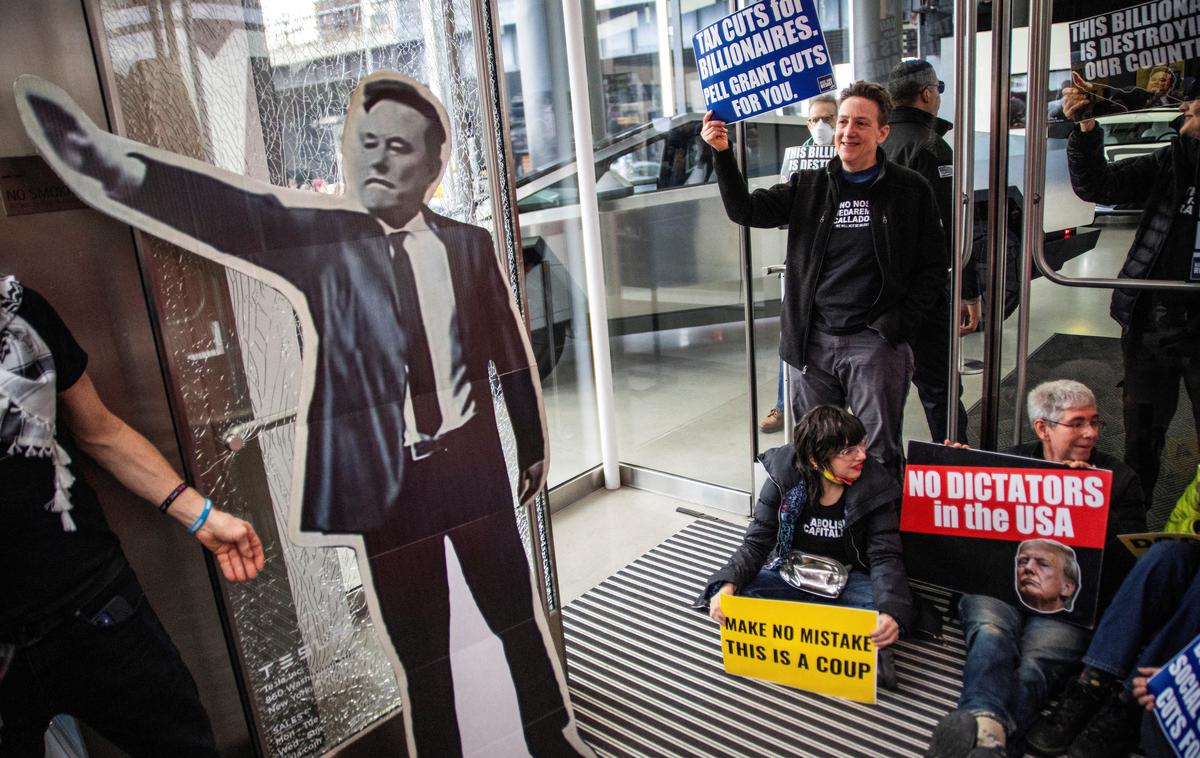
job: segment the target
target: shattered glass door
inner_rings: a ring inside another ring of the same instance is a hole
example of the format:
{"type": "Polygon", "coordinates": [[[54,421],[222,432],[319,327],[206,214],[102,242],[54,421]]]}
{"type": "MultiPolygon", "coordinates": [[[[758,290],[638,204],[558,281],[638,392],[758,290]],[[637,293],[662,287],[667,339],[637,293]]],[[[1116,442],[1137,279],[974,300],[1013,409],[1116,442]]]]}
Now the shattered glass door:
{"type": "MultiPolygon", "coordinates": [[[[144,279],[152,301],[176,419],[192,481],[223,508],[253,521],[264,542],[268,567],[256,582],[223,586],[223,598],[264,752],[282,757],[325,754],[398,709],[401,695],[370,621],[354,554],[343,548],[312,549],[294,546],[286,540],[302,351],[296,315],[278,290],[138,233],[144,279]]],[[[343,181],[338,149],[348,96],[362,76],[377,70],[397,70],[427,84],[450,111],[453,151],[443,181],[429,204],[433,210],[462,221],[493,227],[492,200],[485,167],[493,129],[485,123],[481,100],[493,91],[479,86],[470,0],[243,0],[97,0],[88,4],[117,133],[261,181],[321,193],[340,194],[343,181]]],[[[534,531],[542,576],[551,575],[543,513],[539,507],[534,531]]],[[[501,416],[502,439],[511,464],[515,466],[514,444],[501,416]]],[[[503,231],[496,235],[511,251],[514,240],[503,231]]],[[[527,538],[529,518],[517,517],[527,538]]]]}

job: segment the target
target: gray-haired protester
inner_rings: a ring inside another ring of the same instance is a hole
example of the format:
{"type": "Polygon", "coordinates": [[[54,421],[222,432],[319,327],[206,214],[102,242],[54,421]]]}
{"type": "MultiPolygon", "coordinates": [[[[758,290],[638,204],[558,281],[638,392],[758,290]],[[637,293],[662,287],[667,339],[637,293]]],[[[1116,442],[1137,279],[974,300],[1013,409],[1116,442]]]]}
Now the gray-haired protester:
{"type": "MultiPolygon", "coordinates": [[[[1025,734],[1036,719],[1044,703],[1062,687],[1068,674],[1083,656],[1091,636],[1090,631],[1057,618],[1079,589],[1078,574],[1069,593],[1065,589],[1071,578],[1063,565],[1061,581],[1052,577],[1057,560],[1048,559],[1044,590],[1032,579],[1022,597],[1024,608],[984,595],[963,595],[958,608],[967,646],[962,689],[957,708],[940,720],[926,754],[929,758],[957,758],[1024,754],[1025,734]],[[1052,591],[1058,602],[1048,600],[1052,591]]],[[[1132,564],[1132,558],[1116,539],[1117,534],[1145,529],[1144,499],[1136,474],[1118,459],[1095,448],[1103,427],[1092,390],[1073,380],[1057,380],[1040,384],[1029,393],[1027,410],[1037,441],[1007,449],[1006,453],[1066,464],[1074,468],[1100,467],[1112,471],[1105,556],[1100,581],[1098,612],[1104,611],[1132,564]]],[[[1019,594],[1022,567],[1018,564],[1017,577],[1019,594]]]]}

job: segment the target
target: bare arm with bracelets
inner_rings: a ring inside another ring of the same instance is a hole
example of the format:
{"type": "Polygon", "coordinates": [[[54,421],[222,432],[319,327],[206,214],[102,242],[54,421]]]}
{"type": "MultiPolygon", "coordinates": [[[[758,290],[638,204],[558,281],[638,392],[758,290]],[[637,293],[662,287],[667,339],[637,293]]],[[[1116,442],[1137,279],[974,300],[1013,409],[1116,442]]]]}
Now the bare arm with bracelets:
{"type": "MultiPolygon", "coordinates": [[[[124,486],[139,497],[154,503],[165,501],[181,483],[181,478],[163,456],[146,438],[130,427],[105,406],[88,375],[84,373],[71,387],[60,393],[64,419],[80,448],[114,476],[124,486]]],[[[253,527],[246,521],[210,506],[206,507],[206,498],[193,488],[187,487],[174,497],[166,512],[195,535],[202,545],[214,554],[225,578],[230,581],[253,579],[264,566],[264,556],[261,542],[253,527]]]]}

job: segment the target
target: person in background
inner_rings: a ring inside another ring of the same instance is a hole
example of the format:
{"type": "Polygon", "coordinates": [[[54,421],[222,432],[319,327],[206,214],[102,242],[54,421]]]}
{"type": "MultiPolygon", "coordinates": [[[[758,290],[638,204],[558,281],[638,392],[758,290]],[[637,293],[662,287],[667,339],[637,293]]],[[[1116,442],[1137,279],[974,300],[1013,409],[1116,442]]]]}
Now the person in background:
{"type": "MultiPolygon", "coordinates": [[[[825,146],[833,144],[834,132],[834,125],[837,115],[837,100],[832,94],[823,94],[810,99],[807,121],[810,136],[802,146],[825,146]]],[[[779,367],[776,404],[760,422],[759,427],[762,432],[771,433],[781,430],[784,423],[784,394],[785,390],[784,371],[784,363],[781,358],[778,363],[779,367]]]]}
{"type": "MultiPolygon", "coordinates": [[[[938,116],[944,85],[931,65],[922,59],[897,63],[888,76],[888,90],[896,104],[889,121],[890,132],[882,148],[890,159],[919,173],[927,180],[933,190],[947,250],[952,250],[954,154],[943,137],[953,126],[938,116]]],[[[950,353],[949,277],[946,276],[943,300],[928,312],[922,327],[914,332],[910,340],[914,358],[913,382],[921,401],[933,442],[947,438],[949,408],[952,401],[958,403],[958,425],[949,436],[956,442],[967,443],[967,411],[961,400],[962,388],[960,381],[952,400],[948,381],[950,353]]],[[[965,265],[961,283],[962,301],[958,332],[960,336],[973,332],[978,326],[981,307],[978,279],[965,265]]]]}
{"type": "Polygon", "coordinates": [[[1200,446],[1200,236],[1197,191],[1200,176],[1200,102],[1195,91],[1180,105],[1179,136],[1163,147],[1148,154],[1112,162],[1104,154],[1104,130],[1091,116],[1091,86],[1079,80],[1077,86],[1064,89],[1063,108],[1066,117],[1078,122],[1068,135],[1068,167],[1074,192],[1084,201],[1107,204],[1140,203],[1144,208],[1127,257],[1119,274],[1119,278],[1168,280],[1194,283],[1189,290],[1114,289],[1109,313],[1121,325],[1124,374],[1122,385],[1125,440],[1124,459],[1138,474],[1148,503],[1152,503],[1169,426],[1177,408],[1180,381],[1191,399],[1194,441],[1200,446]]]}
{"type": "Polygon", "coordinates": [[[105,407],[86,371],[88,357],[50,304],[36,292],[9,276],[0,278],[0,577],[0,754],[7,758],[40,758],[44,751],[44,733],[55,714],[71,713],[132,756],[218,756],[210,723],[192,678],[148,602],[94,493],[76,469],[76,459],[84,452],[134,494],[156,504],[213,554],[226,581],[252,580],[265,565],[262,545],[252,525],[223,511],[183,481],[153,445],[105,407]]]}

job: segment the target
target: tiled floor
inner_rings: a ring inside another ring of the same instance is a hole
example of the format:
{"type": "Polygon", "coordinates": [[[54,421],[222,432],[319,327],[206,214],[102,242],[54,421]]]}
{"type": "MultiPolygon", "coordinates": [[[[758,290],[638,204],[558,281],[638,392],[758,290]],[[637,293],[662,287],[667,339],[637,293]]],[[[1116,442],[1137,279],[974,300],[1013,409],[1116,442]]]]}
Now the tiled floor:
{"type": "Polygon", "coordinates": [[[678,512],[678,507],[706,513],[736,523],[741,523],[735,515],[716,511],[661,495],[625,487],[614,491],[598,491],[552,515],[552,524],[558,573],[560,599],[565,605],[693,521],[696,517],[678,512]]]}

